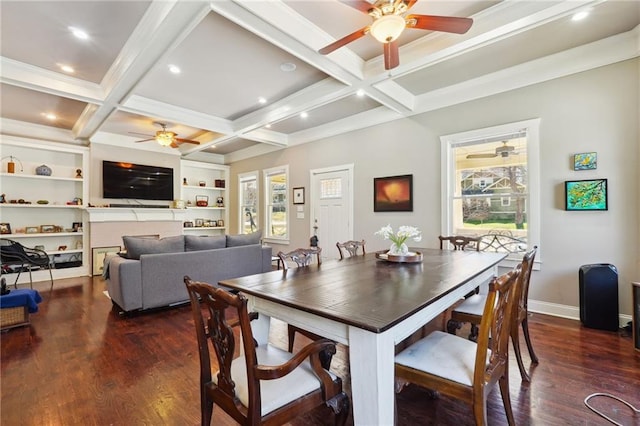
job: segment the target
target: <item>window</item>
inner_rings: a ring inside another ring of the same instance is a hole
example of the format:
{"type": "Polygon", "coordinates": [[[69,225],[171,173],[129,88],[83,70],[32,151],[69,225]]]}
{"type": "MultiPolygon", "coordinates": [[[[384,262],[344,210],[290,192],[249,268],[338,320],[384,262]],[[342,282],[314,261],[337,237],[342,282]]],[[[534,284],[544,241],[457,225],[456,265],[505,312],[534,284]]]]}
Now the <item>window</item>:
{"type": "Polygon", "coordinates": [[[264,175],[265,191],[265,238],[281,241],[288,240],[288,230],[289,226],[288,215],[288,165],[269,169],[263,171],[264,175]]]}
{"type": "Polygon", "coordinates": [[[536,119],[440,137],[442,145],[442,170],[443,194],[442,235],[482,236],[481,249],[487,251],[508,252],[510,259],[519,262],[524,252],[539,242],[540,229],[538,132],[540,121],[536,119]]]}
{"type": "Polygon", "coordinates": [[[342,198],[342,178],[330,178],[326,179],[320,179],[320,199],[327,199],[342,198]]]}
{"type": "Polygon", "coordinates": [[[254,171],[238,175],[239,200],[239,223],[240,225],[239,234],[247,234],[255,231],[259,228],[258,203],[259,188],[258,185],[258,172],[254,171]]]}

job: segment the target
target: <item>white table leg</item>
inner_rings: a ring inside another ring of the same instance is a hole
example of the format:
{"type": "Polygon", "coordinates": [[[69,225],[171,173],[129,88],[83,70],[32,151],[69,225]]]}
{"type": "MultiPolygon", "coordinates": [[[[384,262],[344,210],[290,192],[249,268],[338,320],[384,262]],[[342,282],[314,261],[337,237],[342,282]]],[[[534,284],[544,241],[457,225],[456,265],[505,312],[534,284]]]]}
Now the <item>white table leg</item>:
{"type": "Polygon", "coordinates": [[[349,327],[349,345],[352,399],[355,426],[393,426],[394,420],[394,342],[390,332],[378,334],[354,327],[349,327]]]}

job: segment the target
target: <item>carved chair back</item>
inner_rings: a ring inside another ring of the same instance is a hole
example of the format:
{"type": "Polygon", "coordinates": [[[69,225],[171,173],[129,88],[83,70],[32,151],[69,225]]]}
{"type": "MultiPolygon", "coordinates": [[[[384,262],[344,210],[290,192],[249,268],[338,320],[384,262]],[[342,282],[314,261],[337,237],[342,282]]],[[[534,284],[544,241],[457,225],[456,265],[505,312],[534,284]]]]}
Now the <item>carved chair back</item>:
{"type": "Polygon", "coordinates": [[[357,241],[351,240],[343,243],[337,242],[336,245],[338,249],[341,261],[344,259],[344,250],[349,254],[349,257],[353,257],[358,255],[358,251],[361,247],[362,251],[362,255],[366,254],[365,247],[365,240],[357,241]]]}
{"type": "Polygon", "coordinates": [[[289,269],[289,262],[293,262],[299,267],[309,266],[311,263],[314,257],[316,257],[318,265],[322,264],[321,255],[322,249],[319,247],[313,247],[309,248],[298,248],[294,250],[287,253],[281,251],[277,254],[283,265],[283,269],[285,270],[289,269]]]}
{"type": "Polygon", "coordinates": [[[456,236],[439,236],[440,244],[440,250],[444,249],[444,245],[445,241],[450,243],[453,247],[454,250],[464,250],[473,248],[477,251],[480,251],[480,243],[481,239],[478,237],[456,236]]]}

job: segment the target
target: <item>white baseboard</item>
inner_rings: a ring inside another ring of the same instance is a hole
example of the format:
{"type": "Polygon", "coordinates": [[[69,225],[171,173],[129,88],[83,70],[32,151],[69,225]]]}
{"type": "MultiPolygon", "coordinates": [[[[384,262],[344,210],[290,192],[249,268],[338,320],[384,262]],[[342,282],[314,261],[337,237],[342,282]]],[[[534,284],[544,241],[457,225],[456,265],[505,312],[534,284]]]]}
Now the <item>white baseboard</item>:
{"type": "MultiPolygon", "coordinates": [[[[528,300],[528,310],[531,312],[539,313],[553,316],[575,320],[580,321],[580,316],[579,307],[532,300],[528,300]]],[[[619,314],[619,323],[620,327],[626,326],[628,322],[632,320],[631,315],[619,314]]]]}

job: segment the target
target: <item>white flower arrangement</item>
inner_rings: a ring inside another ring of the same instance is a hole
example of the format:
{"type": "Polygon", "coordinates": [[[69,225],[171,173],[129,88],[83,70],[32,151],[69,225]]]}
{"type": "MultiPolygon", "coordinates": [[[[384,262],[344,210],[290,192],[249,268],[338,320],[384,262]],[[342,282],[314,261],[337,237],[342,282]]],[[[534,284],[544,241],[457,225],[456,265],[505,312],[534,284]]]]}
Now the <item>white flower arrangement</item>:
{"type": "Polygon", "coordinates": [[[412,226],[400,226],[397,232],[394,232],[392,226],[388,225],[375,232],[375,235],[380,235],[386,240],[390,240],[393,244],[390,250],[393,252],[405,252],[407,251],[405,243],[410,238],[417,242],[421,241],[422,237],[421,231],[417,228],[412,226]],[[405,246],[403,251],[403,245],[405,246]]]}

